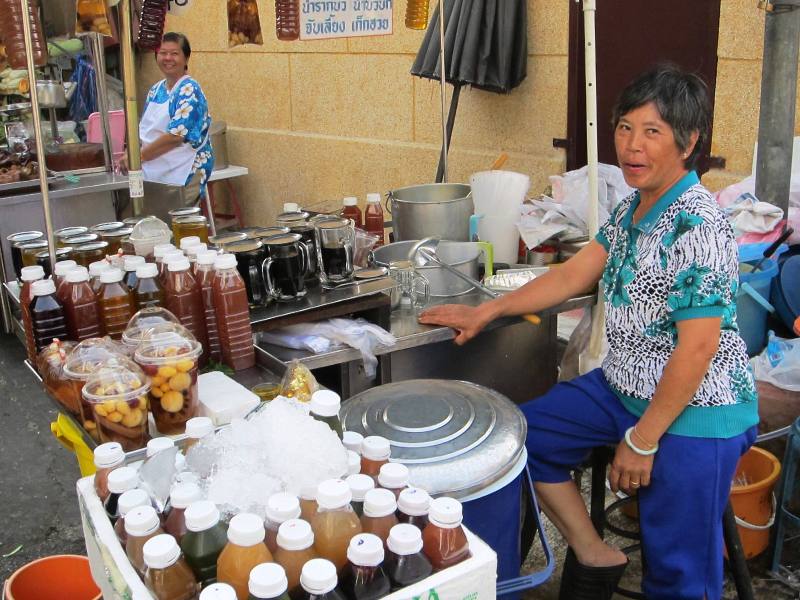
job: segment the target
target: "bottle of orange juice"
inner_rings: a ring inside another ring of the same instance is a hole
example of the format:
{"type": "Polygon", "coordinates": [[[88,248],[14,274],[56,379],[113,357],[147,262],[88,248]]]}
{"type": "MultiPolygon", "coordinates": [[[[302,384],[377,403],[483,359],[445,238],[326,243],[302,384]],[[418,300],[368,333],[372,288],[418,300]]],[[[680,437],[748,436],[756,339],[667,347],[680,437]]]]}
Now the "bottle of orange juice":
{"type": "Polygon", "coordinates": [[[264,542],[265,536],[264,521],[256,515],[249,513],[240,513],[231,519],[227,532],[228,542],[219,557],[217,563],[217,581],[231,585],[236,591],[238,600],[247,600],[249,592],[248,587],[249,576],[252,569],[260,563],[273,562],[273,558],[264,542]]]}

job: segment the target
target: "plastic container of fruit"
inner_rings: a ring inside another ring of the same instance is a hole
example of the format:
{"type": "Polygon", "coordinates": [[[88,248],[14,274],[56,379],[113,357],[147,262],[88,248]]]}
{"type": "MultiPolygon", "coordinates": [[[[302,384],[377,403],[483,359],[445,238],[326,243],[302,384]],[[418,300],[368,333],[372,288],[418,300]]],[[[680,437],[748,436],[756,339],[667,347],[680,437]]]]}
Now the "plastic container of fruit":
{"type": "Polygon", "coordinates": [[[185,433],[185,422],[199,414],[199,399],[197,383],[198,373],[198,360],[203,347],[184,326],[168,323],[152,327],[143,337],[134,355],[136,362],[150,378],[151,384],[149,398],[156,428],[161,434],[170,435],[185,433]]]}
{"type": "Polygon", "coordinates": [[[41,350],[37,357],[37,369],[42,378],[43,385],[49,394],[66,410],[72,415],[80,416],[80,406],[81,402],[80,393],[75,395],[71,381],[67,380],[63,371],[64,365],[69,355],[76,345],[73,341],[62,341],[57,339],[41,350]]]}
{"type": "Polygon", "coordinates": [[[180,323],[178,319],[173,313],[162,307],[148,307],[140,310],[133,315],[122,335],[121,342],[126,352],[130,357],[134,356],[135,352],[145,335],[155,327],[168,323],[179,325],[180,323]]]}
{"type": "Polygon", "coordinates": [[[148,428],[148,399],[147,394],[151,386],[150,382],[140,367],[129,359],[120,356],[107,360],[99,370],[90,376],[83,387],[82,396],[91,407],[92,415],[101,442],[119,442],[127,453],[144,447],[149,439],[148,428]]]}

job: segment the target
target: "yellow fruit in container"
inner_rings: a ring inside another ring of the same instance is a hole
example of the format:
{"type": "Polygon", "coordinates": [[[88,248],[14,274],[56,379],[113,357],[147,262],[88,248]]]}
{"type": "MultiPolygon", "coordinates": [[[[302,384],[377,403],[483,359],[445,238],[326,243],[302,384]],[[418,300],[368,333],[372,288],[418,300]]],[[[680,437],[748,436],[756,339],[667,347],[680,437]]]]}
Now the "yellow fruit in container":
{"type": "Polygon", "coordinates": [[[162,385],[165,381],[166,380],[162,377],[157,375],[153,377],[152,376],[151,382],[153,387],[157,387],[162,385]]]}
{"type": "Polygon", "coordinates": [[[138,403],[137,408],[141,410],[146,410],[147,408],[147,400],[146,396],[140,396],[138,399],[138,403]]]}
{"type": "Polygon", "coordinates": [[[166,380],[175,375],[177,372],[176,368],[172,366],[161,366],[158,370],[157,375],[162,378],[166,380]]]}
{"type": "Polygon", "coordinates": [[[104,417],[108,415],[108,411],[106,410],[102,404],[98,404],[94,405],[94,410],[97,415],[102,416],[104,417]]]}
{"type": "Polygon", "coordinates": [[[163,392],[167,392],[171,389],[168,383],[163,383],[160,387],[161,391],[163,392]]]}
{"type": "Polygon", "coordinates": [[[114,423],[118,423],[122,421],[123,417],[124,416],[120,413],[116,411],[109,413],[107,417],[108,420],[114,423]]]}
{"type": "Polygon", "coordinates": [[[110,400],[103,402],[101,406],[105,410],[106,414],[111,414],[111,413],[116,411],[116,402],[113,400],[110,400]]]}
{"type": "Polygon", "coordinates": [[[180,392],[174,391],[169,391],[164,394],[160,401],[162,409],[168,412],[175,413],[179,412],[183,408],[184,400],[183,396],[180,392]]]}
{"type": "Polygon", "coordinates": [[[160,398],[163,396],[163,392],[161,391],[160,387],[156,387],[154,386],[150,391],[151,394],[156,398],[160,398]]]}
{"type": "Polygon", "coordinates": [[[181,372],[169,379],[169,387],[173,390],[180,392],[184,391],[190,387],[192,382],[191,377],[187,372],[181,372]]]}
{"type": "Polygon", "coordinates": [[[131,428],[139,426],[142,422],[143,418],[143,414],[141,410],[137,409],[132,409],[130,413],[124,416],[122,420],[122,425],[131,428]]]}
{"type": "Polygon", "coordinates": [[[126,401],[121,400],[116,402],[116,410],[124,416],[130,414],[131,410],[126,401]]]}
{"type": "Polygon", "coordinates": [[[195,362],[190,359],[182,359],[175,364],[175,368],[180,372],[187,372],[191,370],[195,366],[195,362]]]}
{"type": "Polygon", "coordinates": [[[88,431],[96,429],[96,425],[94,421],[90,420],[85,420],[83,424],[84,428],[88,431]]]}

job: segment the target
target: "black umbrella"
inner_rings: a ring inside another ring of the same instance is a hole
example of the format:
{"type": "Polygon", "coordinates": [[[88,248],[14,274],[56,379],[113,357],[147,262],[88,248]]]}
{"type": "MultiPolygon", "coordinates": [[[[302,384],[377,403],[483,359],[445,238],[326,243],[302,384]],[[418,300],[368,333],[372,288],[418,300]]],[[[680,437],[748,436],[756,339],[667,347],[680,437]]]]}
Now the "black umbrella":
{"type": "MultiPolygon", "coordinates": [[[[412,75],[441,80],[441,63],[445,62],[445,79],[454,86],[436,181],[443,181],[447,154],[457,109],[461,86],[468,85],[498,93],[506,93],[520,84],[526,76],[527,62],[527,13],[525,0],[441,0],[431,19],[422,44],[411,70],[412,75]],[[439,24],[442,1],[444,5],[444,59],[442,62],[439,24]]],[[[440,91],[444,98],[444,88],[440,91]]]]}

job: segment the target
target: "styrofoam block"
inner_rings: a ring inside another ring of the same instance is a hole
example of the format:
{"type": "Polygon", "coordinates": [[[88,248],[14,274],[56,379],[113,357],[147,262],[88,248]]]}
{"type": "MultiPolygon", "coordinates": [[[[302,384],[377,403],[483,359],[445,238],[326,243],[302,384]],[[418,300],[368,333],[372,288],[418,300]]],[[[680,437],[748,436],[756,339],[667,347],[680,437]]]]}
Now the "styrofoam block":
{"type": "Polygon", "coordinates": [[[198,378],[198,391],[200,403],[200,414],[210,418],[216,427],[230,423],[232,419],[242,417],[260,403],[258,396],[220,371],[214,371],[202,374],[198,378]]]}

